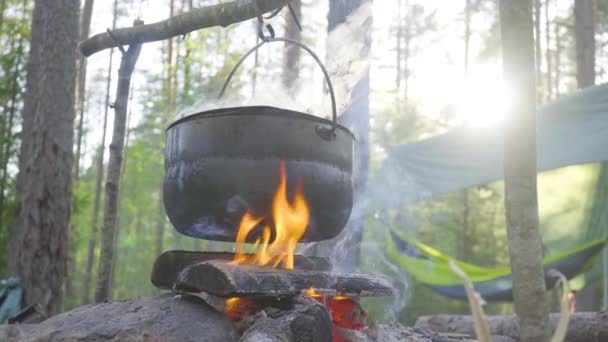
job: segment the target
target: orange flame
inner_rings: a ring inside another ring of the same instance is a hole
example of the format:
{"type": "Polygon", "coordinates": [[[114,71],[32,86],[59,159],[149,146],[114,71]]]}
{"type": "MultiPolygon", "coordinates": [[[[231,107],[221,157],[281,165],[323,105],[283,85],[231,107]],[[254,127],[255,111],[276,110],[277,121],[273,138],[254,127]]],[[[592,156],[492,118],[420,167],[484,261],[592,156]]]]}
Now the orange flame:
{"type": "Polygon", "coordinates": [[[302,182],[297,182],[295,192],[292,204],[287,197],[287,187],[285,163],[281,160],[280,169],[280,181],[273,200],[271,213],[272,227],[267,217],[257,217],[249,211],[242,218],[236,240],[236,254],[233,262],[238,264],[245,263],[252,263],[262,265],[271,265],[275,267],[281,264],[284,268],[293,269],[294,265],[294,253],[298,242],[303,235],[309,222],[309,208],[304,195],[302,182]],[[245,250],[245,241],[253,229],[264,220],[266,223],[261,235],[255,241],[253,255],[246,255],[245,250]],[[274,241],[270,243],[272,228],[273,225],[275,236],[274,241]]]}

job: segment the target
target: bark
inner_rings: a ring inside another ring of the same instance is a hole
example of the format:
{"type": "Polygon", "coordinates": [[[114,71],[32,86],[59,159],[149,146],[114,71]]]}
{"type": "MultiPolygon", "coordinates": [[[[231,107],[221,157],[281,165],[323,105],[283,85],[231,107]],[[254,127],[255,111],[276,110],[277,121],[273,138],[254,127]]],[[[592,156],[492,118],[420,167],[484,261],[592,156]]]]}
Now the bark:
{"type": "Polygon", "coordinates": [[[515,311],[522,323],[520,341],[549,341],[549,335],[545,294],[545,284],[542,267],[542,242],[539,229],[536,171],[536,114],[533,29],[531,0],[517,2],[502,0],[499,7],[500,13],[503,54],[503,69],[505,77],[516,91],[513,95],[512,109],[505,119],[504,163],[505,181],[505,203],[508,241],[513,283],[515,311]]]}
{"type": "MultiPolygon", "coordinates": [[[[76,106],[78,114],[77,143],[76,153],[74,167],[74,178],[77,182],[79,178],[82,139],[85,107],[86,75],[87,62],[85,57],[78,53],[77,66],[77,77],[76,102],[76,106]]],[[[80,18],[79,37],[79,41],[83,41],[88,38],[89,34],[94,0],[85,0],[84,6],[80,18]]]]}
{"type": "MultiPolygon", "coordinates": [[[[283,54],[283,67],[282,78],[283,84],[287,89],[292,88],[299,75],[299,69],[301,50],[299,47],[290,44],[286,42],[283,54]]],[[[292,17],[289,11],[287,11],[285,33],[286,38],[297,41],[301,41],[301,32],[292,17]]],[[[302,5],[301,0],[292,0],[291,5],[294,11],[295,16],[301,21],[301,11],[302,5]]]]}
{"type": "Polygon", "coordinates": [[[17,190],[20,195],[20,203],[13,227],[11,240],[10,272],[22,277],[25,305],[39,304],[46,313],[51,315],[61,311],[63,296],[62,286],[64,278],[67,252],[68,228],[71,214],[73,139],[75,73],[79,4],[78,0],[47,1],[37,0],[35,4],[32,18],[30,51],[23,112],[22,133],[17,190]]]}
{"type": "Polygon", "coordinates": [[[117,216],[114,235],[113,246],[114,253],[112,260],[110,276],[110,289],[113,289],[115,284],[115,270],[119,260],[119,245],[121,230],[120,219],[118,216],[118,209],[121,205],[124,177],[127,172],[128,166],[128,151],[130,139],[132,110],[133,96],[133,86],[131,83],[129,90],[128,108],[129,108],[126,121],[125,144],[123,148],[123,163],[120,174],[119,187],[118,191],[116,209],[117,207],[117,216]]]}
{"type": "MultiPolygon", "coordinates": [[[[108,113],[110,106],[110,89],[112,81],[112,70],[114,49],[111,49],[108,63],[108,67],[106,77],[106,92],[104,106],[104,113],[102,133],[102,138],[98,150],[98,158],[96,162],[97,175],[96,173],[95,191],[92,215],[91,228],[87,250],[87,257],[85,273],[83,281],[83,285],[82,304],[88,304],[90,301],[90,286],[92,279],[92,275],[95,258],[95,253],[98,236],[98,228],[99,212],[101,199],[102,183],[104,175],[103,165],[105,153],[105,142],[106,138],[108,113]]],[[[118,0],[114,0],[113,9],[113,22],[112,27],[115,29],[117,17],[117,6],[118,0]]]]}
{"type": "MultiPolygon", "coordinates": [[[[578,312],[571,314],[565,341],[572,342],[598,342],[608,340],[608,313],[604,312],[595,313],[591,312],[578,312]]],[[[469,334],[474,334],[474,325],[472,317],[468,315],[439,315],[435,316],[422,316],[417,319],[415,326],[420,328],[427,329],[439,332],[469,334]]],[[[497,335],[502,335],[510,337],[517,340],[520,328],[520,323],[516,316],[487,316],[488,321],[491,333],[497,335]]],[[[560,316],[559,314],[555,313],[550,315],[550,324],[551,330],[555,330],[560,316]]]]}
{"type": "Polygon", "coordinates": [[[392,292],[390,283],[383,278],[373,275],[367,275],[351,273],[340,273],[328,271],[306,270],[297,269],[289,270],[249,264],[242,264],[238,265],[224,260],[212,260],[188,266],[181,271],[175,284],[175,289],[191,292],[203,292],[219,297],[286,296],[299,295],[311,288],[348,296],[390,296],[392,292]]]}
{"type": "MultiPolygon", "coordinates": [[[[216,26],[226,27],[232,24],[254,18],[260,14],[272,11],[284,5],[284,0],[268,0],[260,1],[237,0],[228,2],[193,9],[193,10],[156,23],[127,28],[113,30],[113,34],[121,45],[130,45],[134,43],[144,43],[163,40],[178,36],[181,36],[193,31],[216,26]]],[[[80,50],[86,57],[105,49],[119,46],[107,32],[93,36],[80,44],[80,50]]]]}
{"type": "Polygon", "coordinates": [[[584,88],[595,84],[595,50],[594,27],[594,0],[575,0],[574,4],[575,28],[576,60],[577,70],[576,79],[577,77],[578,88],[584,88]]]}
{"type": "Polygon", "coordinates": [[[132,73],[141,50],[141,43],[133,43],[122,56],[118,76],[118,82],[116,94],[114,126],[112,141],[110,147],[110,154],[105,191],[104,219],[102,228],[101,249],[95,294],[95,302],[107,301],[110,296],[110,287],[112,276],[112,268],[115,251],[114,244],[117,221],[118,198],[120,186],[121,172],[123,158],[126,124],[126,118],[131,78],[132,73]]]}

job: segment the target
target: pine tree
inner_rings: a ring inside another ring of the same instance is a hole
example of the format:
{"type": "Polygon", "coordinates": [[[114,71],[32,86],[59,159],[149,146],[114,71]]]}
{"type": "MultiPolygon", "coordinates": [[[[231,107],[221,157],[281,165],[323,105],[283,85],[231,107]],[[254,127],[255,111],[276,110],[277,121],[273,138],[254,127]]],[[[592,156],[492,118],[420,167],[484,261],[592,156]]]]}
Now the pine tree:
{"type": "Polygon", "coordinates": [[[23,119],[17,188],[22,198],[12,231],[10,271],[23,279],[24,298],[25,304],[38,304],[50,315],[62,311],[63,285],[67,252],[68,228],[70,222],[72,179],[71,180],[74,113],[74,99],[79,6],[79,0],[65,0],[49,1],[37,0],[34,5],[25,100],[22,115],[23,119]]]}

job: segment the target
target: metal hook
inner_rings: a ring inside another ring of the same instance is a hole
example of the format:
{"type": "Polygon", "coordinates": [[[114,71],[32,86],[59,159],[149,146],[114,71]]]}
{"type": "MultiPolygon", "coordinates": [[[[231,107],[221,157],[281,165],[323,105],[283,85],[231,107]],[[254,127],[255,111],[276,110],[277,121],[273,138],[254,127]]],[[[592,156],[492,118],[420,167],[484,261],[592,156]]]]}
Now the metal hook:
{"type": "Polygon", "coordinates": [[[275,32],[273,28],[270,24],[266,24],[266,28],[269,34],[267,37],[265,33],[264,32],[264,21],[262,17],[263,16],[258,16],[258,35],[261,40],[265,42],[269,41],[275,38],[275,32]]]}

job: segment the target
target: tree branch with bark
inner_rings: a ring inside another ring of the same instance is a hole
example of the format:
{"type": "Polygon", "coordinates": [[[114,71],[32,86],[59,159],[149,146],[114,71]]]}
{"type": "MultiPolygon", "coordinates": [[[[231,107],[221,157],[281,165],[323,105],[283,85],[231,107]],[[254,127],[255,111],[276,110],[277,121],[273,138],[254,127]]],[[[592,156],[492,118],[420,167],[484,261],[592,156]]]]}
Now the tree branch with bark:
{"type": "Polygon", "coordinates": [[[286,0],[239,0],[198,8],[182,14],[177,15],[162,21],[150,24],[113,30],[111,36],[108,32],[97,34],[80,43],[80,50],[84,56],[90,56],[103,50],[121,45],[130,45],[136,43],[144,43],[164,40],[183,35],[198,30],[217,26],[226,27],[232,24],[248,20],[267,12],[273,11],[285,5],[286,0]]]}

